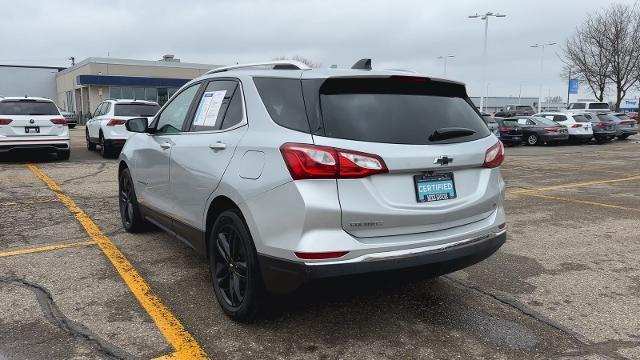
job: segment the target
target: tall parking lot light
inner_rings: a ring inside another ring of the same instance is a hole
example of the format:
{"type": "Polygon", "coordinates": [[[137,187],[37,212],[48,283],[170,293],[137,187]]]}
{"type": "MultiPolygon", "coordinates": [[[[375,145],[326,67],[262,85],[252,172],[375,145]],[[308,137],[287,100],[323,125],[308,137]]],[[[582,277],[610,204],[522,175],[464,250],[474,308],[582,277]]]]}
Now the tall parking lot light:
{"type": "Polygon", "coordinates": [[[443,75],[444,78],[448,77],[447,76],[447,59],[449,58],[453,58],[456,56],[452,55],[445,55],[441,56],[438,56],[437,59],[442,59],[444,64],[443,75]]]}
{"type": "Polygon", "coordinates": [[[484,107],[485,87],[486,76],[487,54],[487,38],[489,17],[494,16],[492,17],[502,18],[507,16],[504,14],[489,12],[483,14],[478,14],[467,16],[470,18],[479,18],[485,22],[484,31],[484,37],[483,60],[482,83],[481,97],[480,104],[480,111],[482,112],[484,107]]]}
{"type": "Polygon", "coordinates": [[[530,47],[535,48],[541,48],[540,70],[540,83],[539,90],[538,109],[538,113],[542,112],[541,111],[542,95],[543,82],[544,64],[544,51],[546,46],[552,46],[556,44],[556,42],[549,42],[551,43],[547,43],[531,45],[530,47]]]}

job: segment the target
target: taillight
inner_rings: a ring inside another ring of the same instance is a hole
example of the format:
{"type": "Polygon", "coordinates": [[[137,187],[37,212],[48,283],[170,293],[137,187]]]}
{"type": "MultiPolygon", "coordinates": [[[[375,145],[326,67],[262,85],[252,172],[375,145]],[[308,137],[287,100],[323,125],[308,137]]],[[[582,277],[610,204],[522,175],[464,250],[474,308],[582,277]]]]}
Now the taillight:
{"type": "Polygon", "coordinates": [[[598,122],[593,124],[596,126],[603,127],[605,127],[607,126],[607,123],[605,122],[598,122]]]}
{"type": "Polygon", "coordinates": [[[376,155],[324,146],[306,144],[286,143],[280,147],[281,152],[292,177],[294,180],[309,179],[313,179],[362,178],[376,174],[389,172],[382,158],[376,155]]]}
{"type": "Polygon", "coordinates": [[[0,125],[7,125],[11,123],[12,121],[12,119],[0,119],[0,125]]]}
{"type": "Polygon", "coordinates": [[[558,130],[558,128],[549,127],[545,127],[544,130],[548,132],[557,132],[558,130]]]}
{"type": "Polygon", "coordinates": [[[313,253],[295,252],[295,254],[298,258],[305,259],[310,259],[314,260],[323,259],[332,259],[341,257],[347,254],[349,252],[347,251],[338,251],[336,252],[329,252],[313,253]]]}
{"type": "Polygon", "coordinates": [[[503,163],[504,159],[504,147],[502,142],[498,142],[488,149],[485,154],[484,160],[483,167],[490,168],[494,168],[499,166],[503,163]]]}
{"type": "Polygon", "coordinates": [[[500,127],[499,130],[501,132],[509,132],[509,128],[505,127],[500,127]]]}
{"type": "Polygon", "coordinates": [[[126,120],[114,119],[112,119],[108,121],[106,125],[109,126],[122,125],[126,123],[126,120]]]}
{"type": "Polygon", "coordinates": [[[575,128],[579,128],[583,126],[580,124],[576,124],[578,123],[574,124],[570,127],[575,128]]]}
{"type": "Polygon", "coordinates": [[[636,122],[634,121],[624,121],[620,122],[620,125],[629,125],[633,126],[636,125],[636,122]]]}
{"type": "Polygon", "coordinates": [[[50,120],[53,124],[62,125],[66,125],[66,120],[63,118],[57,118],[53,119],[50,119],[50,120]]]}

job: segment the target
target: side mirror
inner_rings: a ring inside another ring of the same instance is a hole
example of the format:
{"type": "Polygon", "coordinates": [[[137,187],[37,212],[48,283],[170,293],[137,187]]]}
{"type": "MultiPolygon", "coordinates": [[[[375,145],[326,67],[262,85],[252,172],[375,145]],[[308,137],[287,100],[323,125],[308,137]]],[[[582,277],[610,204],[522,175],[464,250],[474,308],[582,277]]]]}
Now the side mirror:
{"type": "Polygon", "coordinates": [[[129,119],[125,124],[126,129],[131,132],[139,133],[143,133],[147,132],[148,128],[148,122],[147,118],[132,118],[134,119],[129,119]]]}

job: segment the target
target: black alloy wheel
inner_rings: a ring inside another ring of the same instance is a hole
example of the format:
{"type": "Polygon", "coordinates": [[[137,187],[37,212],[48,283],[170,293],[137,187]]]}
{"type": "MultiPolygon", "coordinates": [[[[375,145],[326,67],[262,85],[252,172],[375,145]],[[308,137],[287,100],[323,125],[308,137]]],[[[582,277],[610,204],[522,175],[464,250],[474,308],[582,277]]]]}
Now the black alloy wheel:
{"type": "Polygon", "coordinates": [[[218,301],[226,314],[236,320],[242,321],[251,319],[257,313],[258,305],[257,301],[261,292],[261,282],[257,268],[257,260],[249,232],[242,219],[235,210],[228,210],[221,213],[216,220],[210,235],[209,249],[210,269],[214,290],[218,301]]]}
{"type": "Polygon", "coordinates": [[[126,231],[131,232],[138,232],[144,228],[144,222],[138,206],[132,179],[130,175],[129,169],[124,169],[121,174],[119,180],[119,207],[122,224],[126,231]]]}

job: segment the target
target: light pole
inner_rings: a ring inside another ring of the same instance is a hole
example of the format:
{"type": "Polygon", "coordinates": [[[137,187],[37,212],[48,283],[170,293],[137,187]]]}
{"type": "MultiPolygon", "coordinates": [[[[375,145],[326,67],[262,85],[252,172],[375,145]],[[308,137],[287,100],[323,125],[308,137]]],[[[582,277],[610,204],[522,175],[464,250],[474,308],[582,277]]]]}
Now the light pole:
{"type": "Polygon", "coordinates": [[[486,77],[487,53],[487,38],[489,17],[493,16],[494,17],[499,18],[506,17],[506,15],[497,13],[488,12],[484,14],[478,14],[467,16],[470,18],[479,18],[485,22],[484,31],[484,38],[483,59],[482,82],[482,91],[480,103],[480,110],[482,113],[484,106],[484,92],[486,77]]]}
{"type": "Polygon", "coordinates": [[[543,83],[544,61],[544,51],[546,46],[551,46],[557,44],[554,42],[549,42],[551,43],[547,43],[531,45],[530,47],[535,48],[541,48],[540,70],[540,81],[539,90],[538,109],[538,113],[541,112],[542,92],[543,83]]]}
{"type": "Polygon", "coordinates": [[[441,56],[438,56],[437,59],[442,59],[444,64],[444,68],[443,75],[444,73],[443,77],[446,78],[447,76],[447,59],[449,58],[453,58],[456,56],[452,55],[445,55],[441,56]]]}

